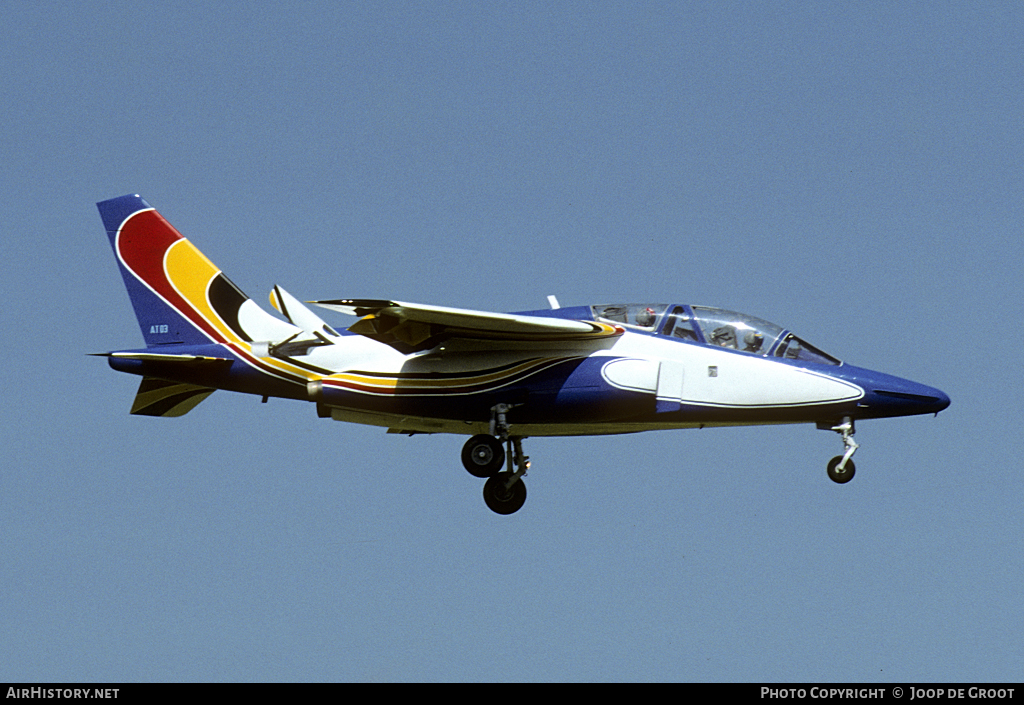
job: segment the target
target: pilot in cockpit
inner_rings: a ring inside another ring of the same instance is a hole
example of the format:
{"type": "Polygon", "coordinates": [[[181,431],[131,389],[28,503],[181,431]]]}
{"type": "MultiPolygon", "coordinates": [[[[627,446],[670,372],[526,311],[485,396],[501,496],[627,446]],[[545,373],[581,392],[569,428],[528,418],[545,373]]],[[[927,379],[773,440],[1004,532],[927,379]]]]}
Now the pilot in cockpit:
{"type": "Polygon", "coordinates": [[[749,330],[744,336],[745,352],[755,353],[760,352],[764,341],[764,336],[759,332],[755,330],[749,330]]]}
{"type": "Polygon", "coordinates": [[[656,313],[651,307],[646,307],[640,310],[636,315],[636,324],[642,327],[649,328],[654,326],[656,321],[656,313]]]}
{"type": "Polygon", "coordinates": [[[721,347],[726,347],[735,349],[737,346],[737,338],[735,329],[731,326],[725,325],[717,328],[713,331],[708,342],[721,347]]]}

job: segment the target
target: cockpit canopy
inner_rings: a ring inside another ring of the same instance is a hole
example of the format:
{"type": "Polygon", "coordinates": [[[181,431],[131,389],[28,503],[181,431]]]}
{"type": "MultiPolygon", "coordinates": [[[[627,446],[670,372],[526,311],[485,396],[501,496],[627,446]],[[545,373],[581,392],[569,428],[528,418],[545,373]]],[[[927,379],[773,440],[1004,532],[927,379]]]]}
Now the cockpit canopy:
{"type": "Polygon", "coordinates": [[[591,307],[594,318],[647,332],[703,344],[728,348],[755,355],[776,357],[828,365],[840,365],[840,361],[806,342],[780,326],[752,316],[723,309],[699,306],[656,304],[611,304],[591,307]]]}

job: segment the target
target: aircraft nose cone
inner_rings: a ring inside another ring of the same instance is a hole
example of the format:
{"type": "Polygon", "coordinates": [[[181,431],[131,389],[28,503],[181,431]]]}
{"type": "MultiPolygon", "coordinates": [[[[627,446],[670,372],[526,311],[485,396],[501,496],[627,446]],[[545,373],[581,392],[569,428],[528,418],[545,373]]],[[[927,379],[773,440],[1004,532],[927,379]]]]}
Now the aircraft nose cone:
{"type": "Polygon", "coordinates": [[[941,390],[901,379],[901,384],[887,384],[873,390],[875,394],[885,403],[899,408],[903,413],[912,414],[918,414],[937,413],[947,408],[951,402],[950,398],[941,390]]]}
{"type": "Polygon", "coordinates": [[[844,365],[842,378],[861,387],[866,392],[857,405],[863,418],[880,418],[900,416],[937,413],[947,408],[951,404],[949,396],[939,389],[885,373],[844,365]]]}

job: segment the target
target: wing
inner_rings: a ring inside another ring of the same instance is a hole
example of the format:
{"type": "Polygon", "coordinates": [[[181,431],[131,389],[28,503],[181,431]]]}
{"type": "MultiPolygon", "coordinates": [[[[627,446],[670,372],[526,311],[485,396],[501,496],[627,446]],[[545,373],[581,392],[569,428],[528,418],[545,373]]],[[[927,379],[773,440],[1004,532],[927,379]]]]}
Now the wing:
{"type": "Polygon", "coordinates": [[[349,330],[391,346],[404,353],[429,349],[448,339],[531,342],[591,340],[618,336],[625,332],[623,328],[605,323],[514,314],[495,313],[382,300],[360,299],[341,299],[309,302],[328,309],[362,317],[349,330]]]}

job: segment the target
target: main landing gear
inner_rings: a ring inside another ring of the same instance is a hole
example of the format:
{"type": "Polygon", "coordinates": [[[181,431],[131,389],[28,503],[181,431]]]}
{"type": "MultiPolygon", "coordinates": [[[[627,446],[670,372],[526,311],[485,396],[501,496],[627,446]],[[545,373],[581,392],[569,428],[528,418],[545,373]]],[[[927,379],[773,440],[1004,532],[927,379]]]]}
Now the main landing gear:
{"type": "Polygon", "coordinates": [[[853,439],[855,431],[853,418],[845,417],[840,425],[829,428],[835,432],[841,434],[844,443],[845,453],[841,456],[836,456],[828,463],[827,472],[830,479],[837,483],[843,484],[853,479],[855,472],[855,465],[851,458],[859,446],[853,439]]]}
{"type": "Polygon", "coordinates": [[[529,459],[522,451],[522,437],[509,435],[510,428],[505,415],[512,407],[506,404],[499,404],[491,409],[492,415],[489,434],[478,434],[469,439],[462,450],[462,461],[465,468],[475,477],[487,479],[483,489],[484,502],[494,512],[505,515],[514,513],[525,504],[527,490],[522,479],[530,465],[529,459]],[[507,470],[501,471],[507,460],[507,470]]]}

